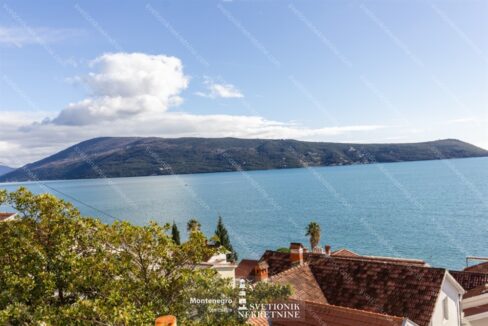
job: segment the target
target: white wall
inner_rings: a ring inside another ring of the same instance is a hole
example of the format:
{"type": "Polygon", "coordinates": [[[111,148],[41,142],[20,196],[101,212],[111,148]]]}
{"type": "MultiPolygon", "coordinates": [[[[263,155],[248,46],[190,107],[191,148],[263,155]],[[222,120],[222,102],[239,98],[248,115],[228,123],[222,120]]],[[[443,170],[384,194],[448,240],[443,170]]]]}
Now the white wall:
{"type": "Polygon", "coordinates": [[[444,281],[441,287],[441,292],[437,300],[434,310],[433,316],[431,322],[431,326],[457,326],[461,325],[460,317],[460,313],[459,290],[452,282],[448,277],[445,277],[444,281]],[[444,319],[443,308],[443,302],[446,297],[448,298],[448,303],[449,319],[444,319]]]}
{"type": "Polygon", "coordinates": [[[467,325],[472,326],[487,326],[488,324],[488,317],[486,318],[485,318],[469,322],[468,323],[467,325]]]}
{"type": "MultiPolygon", "coordinates": [[[[471,326],[488,326],[488,311],[480,314],[465,317],[463,321],[464,325],[471,326]]],[[[481,306],[488,304],[488,293],[480,295],[473,297],[468,298],[462,301],[462,306],[463,309],[471,308],[481,306]]]]}

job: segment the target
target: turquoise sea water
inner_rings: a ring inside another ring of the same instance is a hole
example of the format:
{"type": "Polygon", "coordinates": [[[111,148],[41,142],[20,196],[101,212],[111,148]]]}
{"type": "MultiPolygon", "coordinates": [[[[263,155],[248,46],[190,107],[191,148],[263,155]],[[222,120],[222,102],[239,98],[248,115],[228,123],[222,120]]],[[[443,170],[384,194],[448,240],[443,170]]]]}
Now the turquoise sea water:
{"type": "Polygon", "coordinates": [[[183,234],[189,217],[196,217],[201,222],[203,231],[210,236],[213,232],[218,214],[222,215],[231,235],[231,239],[241,258],[257,258],[267,249],[286,247],[292,242],[308,243],[304,230],[307,223],[313,219],[323,227],[321,245],[330,244],[335,249],[346,247],[362,254],[419,258],[427,260],[431,265],[454,268],[464,268],[466,255],[488,256],[488,158],[467,159],[296,169],[187,175],[87,180],[51,181],[40,183],[20,183],[0,184],[0,188],[15,189],[23,185],[35,192],[51,192],[74,203],[86,215],[96,216],[106,222],[111,222],[115,216],[141,225],[152,219],[161,222],[176,222],[183,234]]]}

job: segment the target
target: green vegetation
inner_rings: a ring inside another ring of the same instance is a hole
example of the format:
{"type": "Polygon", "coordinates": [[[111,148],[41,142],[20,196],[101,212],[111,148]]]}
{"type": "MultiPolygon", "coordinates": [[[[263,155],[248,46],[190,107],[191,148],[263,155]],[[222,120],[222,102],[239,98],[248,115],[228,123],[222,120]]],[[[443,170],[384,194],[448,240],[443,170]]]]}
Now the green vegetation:
{"type": "Polygon", "coordinates": [[[179,245],[181,244],[180,237],[180,233],[175,222],[174,221],[172,227],[171,231],[172,239],[173,240],[175,244],[179,245]]]}
{"type": "Polygon", "coordinates": [[[283,253],[290,253],[290,248],[282,247],[278,248],[276,251],[283,253]]]}
{"type": "Polygon", "coordinates": [[[320,241],[320,237],[321,229],[319,224],[315,222],[310,222],[306,228],[306,233],[305,235],[310,237],[310,244],[312,249],[313,249],[317,247],[320,241]]]}
{"type": "Polygon", "coordinates": [[[247,170],[256,170],[290,168],[309,166],[325,166],[425,160],[488,156],[488,151],[458,140],[449,139],[430,142],[402,144],[358,144],[311,142],[291,140],[242,139],[230,138],[182,138],[174,139],[152,138],[119,138],[108,137],[89,140],[76,145],[44,159],[1,176],[0,181],[21,181],[37,179],[42,180],[142,176],[247,170]]]}
{"type": "Polygon", "coordinates": [[[190,219],[187,224],[187,230],[191,236],[192,233],[198,232],[200,231],[201,225],[196,219],[190,219]]]}
{"type": "MultiPolygon", "coordinates": [[[[238,289],[230,286],[228,280],[219,278],[214,269],[197,267],[199,263],[213,255],[216,249],[207,246],[205,236],[197,230],[190,233],[188,241],[178,246],[170,234],[170,224],[162,226],[154,223],[144,226],[135,226],[125,222],[116,222],[110,225],[103,224],[99,220],[82,216],[72,205],[49,194],[34,195],[23,187],[15,192],[0,191],[0,205],[9,205],[18,211],[21,218],[15,221],[0,223],[0,325],[151,325],[157,316],[169,314],[177,315],[179,325],[241,325],[244,321],[238,318],[236,310],[238,289]],[[190,303],[190,298],[233,298],[233,303],[227,305],[231,312],[219,313],[211,310],[222,306],[190,303]]],[[[248,302],[259,303],[287,297],[290,293],[290,288],[264,283],[248,290],[248,302]]]]}
{"type": "Polygon", "coordinates": [[[215,231],[215,235],[219,245],[223,246],[226,249],[230,252],[227,256],[229,260],[230,261],[235,262],[238,260],[238,256],[236,251],[233,248],[231,244],[227,229],[225,227],[221,216],[219,216],[217,226],[215,231]]]}

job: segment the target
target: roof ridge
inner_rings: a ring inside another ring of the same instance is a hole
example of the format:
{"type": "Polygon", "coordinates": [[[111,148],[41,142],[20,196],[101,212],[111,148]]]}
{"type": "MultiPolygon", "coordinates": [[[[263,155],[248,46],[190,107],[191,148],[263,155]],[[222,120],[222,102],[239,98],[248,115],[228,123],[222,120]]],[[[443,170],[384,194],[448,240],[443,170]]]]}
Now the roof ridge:
{"type": "Polygon", "coordinates": [[[342,251],[347,251],[352,252],[358,254],[352,250],[349,249],[344,247],[342,247],[336,250],[332,251],[332,253],[336,253],[342,251]]]}
{"type": "Polygon", "coordinates": [[[361,257],[377,258],[393,260],[399,260],[410,261],[425,262],[425,261],[421,259],[409,258],[404,258],[388,256],[384,256],[368,255],[362,255],[361,257]]]}
{"type": "Polygon", "coordinates": [[[388,264],[398,266],[405,266],[409,268],[415,267],[416,268],[426,268],[432,270],[442,270],[446,271],[447,269],[446,268],[438,267],[427,266],[415,265],[409,265],[402,263],[399,261],[391,260],[393,261],[387,261],[376,259],[368,259],[368,256],[349,257],[337,256],[331,256],[325,258],[339,259],[346,260],[363,261],[371,263],[380,264],[384,264],[382,265],[388,264]]]}
{"type": "MultiPolygon", "coordinates": [[[[364,261],[381,264],[389,264],[407,266],[422,268],[434,269],[441,270],[447,270],[449,269],[438,267],[434,267],[426,265],[427,266],[415,265],[405,265],[401,260],[412,261],[416,261],[415,259],[403,258],[384,257],[378,256],[364,256],[360,255],[356,256],[344,256],[326,255],[322,253],[306,252],[308,253],[304,253],[304,257],[306,255],[320,256],[326,258],[338,259],[349,260],[353,260],[364,261]],[[379,260],[383,258],[386,260],[379,260]]],[[[275,254],[284,255],[289,255],[289,254],[273,250],[266,250],[263,256],[268,252],[275,254]]],[[[424,262],[426,261],[420,260],[420,261],[424,262]]],[[[476,271],[472,273],[477,273],[476,271]]]]}
{"type": "Polygon", "coordinates": [[[311,272],[308,262],[304,262],[303,264],[298,264],[300,265],[293,266],[281,272],[276,274],[269,277],[269,280],[272,280],[284,275],[286,275],[288,274],[304,267],[308,267],[311,272]]]}

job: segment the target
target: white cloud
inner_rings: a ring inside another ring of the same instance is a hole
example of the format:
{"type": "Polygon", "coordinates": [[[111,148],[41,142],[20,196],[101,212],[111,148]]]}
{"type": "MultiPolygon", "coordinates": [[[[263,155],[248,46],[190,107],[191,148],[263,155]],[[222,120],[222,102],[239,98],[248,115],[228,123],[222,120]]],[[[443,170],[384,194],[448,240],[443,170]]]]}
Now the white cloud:
{"type": "Polygon", "coordinates": [[[81,101],[69,104],[67,108],[61,111],[58,117],[52,120],[52,123],[62,125],[82,125],[95,124],[107,120],[111,121],[133,117],[144,114],[157,114],[165,111],[170,107],[181,103],[182,99],[179,95],[188,85],[188,77],[184,75],[182,63],[178,58],[161,55],[149,55],[141,53],[116,53],[103,55],[91,62],[91,67],[97,70],[82,78],[78,78],[92,91],[92,96],[81,101]]]}
{"type": "MultiPolygon", "coordinates": [[[[306,140],[339,141],[345,137],[360,137],[385,128],[381,125],[351,126],[342,126],[319,128],[308,128],[295,123],[270,120],[259,116],[227,115],[223,114],[201,115],[167,110],[172,106],[182,102],[181,93],[188,86],[189,78],[183,74],[182,62],[177,58],[160,55],[148,55],[140,53],[118,53],[103,55],[92,62],[91,66],[96,71],[77,79],[86,84],[91,91],[90,96],[80,101],[70,104],[58,114],[33,112],[20,112],[0,110],[0,162],[7,165],[18,166],[40,159],[86,139],[103,136],[148,136],[171,137],[196,136],[201,137],[280,138],[289,138],[306,140]]],[[[227,93],[218,88],[221,96],[230,96],[233,92],[227,93]]]]}
{"type": "Polygon", "coordinates": [[[0,44],[4,44],[4,45],[21,47],[25,45],[34,44],[42,44],[59,42],[71,38],[84,34],[82,30],[74,29],[57,29],[42,27],[34,28],[24,27],[26,28],[12,27],[4,27],[0,26],[0,44]]]}
{"type": "Polygon", "coordinates": [[[209,115],[200,115],[178,112],[164,112],[158,115],[146,116],[142,115],[128,119],[119,119],[115,121],[104,120],[98,124],[78,125],[65,125],[34,123],[25,123],[34,119],[22,120],[24,117],[20,116],[4,124],[0,120],[0,139],[5,142],[0,149],[0,161],[16,166],[31,162],[52,154],[69,146],[86,139],[103,136],[142,136],[173,137],[229,137],[252,138],[289,138],[305,140],[330,141],[340,141],[342,137],[350,137],[357,134],[362,135],[385,128],[385,126],[376,125],[328,127],[322,128],[308,128],[296,124],[270,120],[257,116],[209,115]],[[15,119],[16,123],[12,123],[15,119]]]}
{"type": "Polygon", "coordinates": [[[204,82],[205,86],[206,86],[207,90],[206,92],[197,92],[196,95],[204,97],[215,98],[240,98],[244,97],[240,90],[233,85],[228,83],[215,83],[212,79],[206,78],[204,82]]]}
{"type": "Polygon", "coordinates": [[[445,124],[453,124],[466,123],[470,123],[477,122],[477,120],[473,117],[462,117],[464,118],[460,118],[444,121],[445,124]]]}

